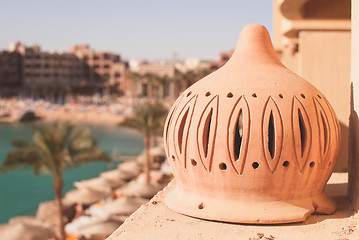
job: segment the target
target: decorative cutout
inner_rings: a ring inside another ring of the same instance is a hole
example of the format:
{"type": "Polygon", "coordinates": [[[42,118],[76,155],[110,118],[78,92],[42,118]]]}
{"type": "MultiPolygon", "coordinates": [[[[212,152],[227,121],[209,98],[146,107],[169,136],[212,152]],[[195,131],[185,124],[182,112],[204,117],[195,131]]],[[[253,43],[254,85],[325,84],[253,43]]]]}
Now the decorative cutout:
{"type": "Polygon", "coordinates": [[[312,168],[315,166],[315,162],[312,161],[312,163],[311,161],[309,165],[311,169],[312,168]]]}
{"type": "Polygon", "coordinates": [[[194,166],[198,165],[197,164],[197,162],[193,159],[191,159],[191,164],[194,166]]]}
{"type": "Polygon", "coordinates": [[[237,161],[239,158],[241,147],[243,135],[243,118],[242,109],[240,109],[239,117],[238,118],[236,123],[235,136],[234,145],[233,143],[235,157],[235,161],[237,161]]]}
{"type": "Polygon", "coordinates": [[[227,165],[224,163],[220,163],[219,165],[219,169],[222,170],[226,170],[227,169],[227,165]]]}
{"type": "Polygon", "coordinates": [[[296,156],[296,161],[299,168],[302,173],[308,159],[309,154],[311,147],[312,135],[312,131],[309,119],[307,112],[304,107],[300,100],[295,96],[293,97],[292,112],[292,122],[293,136],[294,148],[296,156]]]}
{"type": "Polygon", "coordinates": [[[284,167],[288,167],[289,165],[289,161],[284,161],[283,164],[284,167]]]}
{"type": "Polygon", "coordinates": [[[259,163],[257,162],[253,162],[252,165],[253,169],[257,169],[259,167],[259,163]]]}
{"type": "Polygon", "coordinates": [[[212,118],[213,108],[211,108],[210,112],[207,117],[205,121],[205,125],[204,129],[202,143],[203,145],[204,155],[206,159],[208,154],[209,140],[210,142],[209,136],[210,138],[211,122],[212,118]]]}
{"type": "Polygon", "coordinates": [[[331,131],[328,119],[323,107],[319,101],[315,98],[313,98],[317,115],[319,130],[320,151],[321,156],[320,163],[322,168],[324,165],[324,163],[327,159],[328,155],[328,151],[330,144],[330,139],[331,131]]]}
{"type": "Polygon", "coordinates": [[[197,130],[198,149],[202,163],[206,170],[211,171],[212,159],[214,148],[215,139],[217,126],[218,110],[218,96],[215,96],[207,105],[204,110],[200,118],[199,124],[197,130]]]}
{"type": "Polygon", "coordinates": [[[178,138],[177,140],[179,148],[179,152],[180,154],[182,153],[183,137],[184,129],[188,115],[189,109],[187,109],[183,117],[182,117],[178,131],[177,138],[178,138]]]}
{"type": "Polygon", "coordinates": [[[267,146],[271,157],[273,160],[275,153],[275,130],[273,117],[273,113],[271,110],[270,117],[268,125],[268,146],[267,146]]]}
{"type": "Polygon", "coordinates": [[[327,152],[328,144],[328,131],[326,121],[324,120],[323,113],[320,113],[322,125],[323,127],[324,143],[324,148],[323,153],[326,153],[327,152]]]}
{"type": "Polygon", "coordinates": [[[178,160],[183,160],[184,167],[186,168],[186,162],[187,142],[189,133],[189,129],[191,125],[191,122],[194,109],[197,98],[197,95],[191,98],[184,106],[178,116],[175,123],[173,138],[174,142],[175,150],[177,157],[178,160]]]}
{"type": "Polygon", "coordinates": [[[176,111],[178,107],[179,102],[182,100],[183,96],[183,95],[177,99],[172,108],[165,122],[165,126],[164,127],[165,131],[164,134],[164,138],[167,144],[165,144],[165,147],[168,154],[169,152],[169,126],[172,125],[173,118],[174,114],[176,111]]]}
{"type": "MultiPolygon", "coordinates": [[[[335,133],[337,142],[339,143],[340,141],[340,126],[335,113],[333,109],[327,100],[327,99],[324,98],[324,100],[326,104],[329,109],[332,121],[334,125],[335,133]]],[[[317,96],[320,97],[320,95],[317,96]]],[[[320,99],[322,99],[321,97],[320,99]]]]}
{"type": "Polygon", "coordinates": [[[231,116],[229,121],[228,132],[228,150],[232,164],[237,173],[242,174],[243,172],[245,162],[248,148],[249,135],[250,129],[250,113],[248,104],[244,96],[238,99],[232,111],[231,116]]]}
{"type": "Polygon", "coordinates": [[[264,149],[264,152],[267,163],[272,173],[274,172],[278,164],[280,157],[282,148],[283,136],[283,127],[282,118],[278,107],[273,98],[269,97],[266,104],[264,111],[262,123],[262,145],[264,149]]]}

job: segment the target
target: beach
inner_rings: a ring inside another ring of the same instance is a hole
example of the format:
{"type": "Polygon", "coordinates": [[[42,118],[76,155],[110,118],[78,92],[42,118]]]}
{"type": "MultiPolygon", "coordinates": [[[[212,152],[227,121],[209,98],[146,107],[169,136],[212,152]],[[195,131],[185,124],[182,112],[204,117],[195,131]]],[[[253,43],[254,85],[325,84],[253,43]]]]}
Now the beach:
{"type": "MultiPolygon", "coordinates": [[[[161,164],[151,171],[151,183],[145,183],[141,175],[143,158],[140,154],[143,149],[143,138],[142,134],[134,130],[116,127],[120,121],[133,112],[133,104],[128,100],[106,104],[97,104],[90,102],[72,101],[61,105],[42,100],[19,99],[1,99],[0,104],[0,132],[3,131],[1,141],[0,157],[4,158],[5,154],[11,149],[11,141],[15,138],[24,138],[30,141],[32,137],[31,125],[22,121],[20,115],[29,112],[33,113],[34,119],[27,119],[32,123],[64,121],[72,122],[78,126],[89,126],[94,137],[99,140],[99,146],[118,160],[126,161],[125,165],[116,162],[110,166],[105,163],[90,163],[80,167],[67,170],[64,175],[65,186],[63,195],[64,201],[64,210],[67,221],[66,229],[69,239],[81,239],[84,235],[87,239],[91,239],[91,233],[92,229],[83,231],[83,227],[102,224],[111,230],[97,232],[104,238],[111,234],[132,212],[145,203],[167,184],[172,175],[168,169],[165,175],[160,168],[165,158],[163,147],[161,150],[161,164]],[[117,204],[115,208],[111,208],[111,213],[99,207],[107,204],[117,204]],[[119,215],[118,204],[125,205],[127,210],[119,215]],[[89,193],[93,200],[86,202],[81,202],[85,199],[89,200],[89,193]],[[96,184],[100,184],[98,188],[93,189],[96,184]],[[133,207],[129,210],[128,205],[133,207]],[[76,216],[72,215],[76,211],[76,216]]],[[[8,198],[3,198],[3,213],[7,214],[6,221],[2,220],[5,224],[0,224],[0,229],[10,229],[19,225],[27,226],[28,222],[43,226],[48,225],[46,231],[53,235],[58,231],[55,210],[55,205],[52,186],[52,178],[48,175],[34,176],[29,169],[14,171],[1,176],[0,188],[4,192],[9,192],[8,198]],[[27,206],[16,193],[20,193],[33,198],[26,200],[32,204],[27,206]],[[24,181],[28,184],[20,184],[24,181]],[[33,194],[35,190],[38,194],[33,194]]]]}
{"type": "Polygon", "coordinates": [[[116,125],[124,119],[124,117],[132,113],[133,109],[133,101],[130,99],[122,99],[121,101],[108,103],[107,104],[82,101],[76,101],[74,100],[64,104],[57,104],[42,100],[20,99],[10,98],[12,99],[0,99],[0,123],[15,123],[21,121],[21,117],[27,112],[34,113],[35,118],[29,120],[38,120],[54,122],[55,121],[69,121],[76,124],[107,125],[116,125]]]}

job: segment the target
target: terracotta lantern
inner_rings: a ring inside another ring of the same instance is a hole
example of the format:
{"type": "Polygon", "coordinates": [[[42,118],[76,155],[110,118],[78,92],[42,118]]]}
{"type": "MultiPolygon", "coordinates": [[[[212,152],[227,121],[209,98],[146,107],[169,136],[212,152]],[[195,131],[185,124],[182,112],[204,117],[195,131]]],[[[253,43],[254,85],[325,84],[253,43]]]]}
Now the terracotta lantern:
{"type": "Polygon", "coordinates": [[[267,30],[262,25],[248,25],[241,32],[237,46],[230,60],[221,68],[192,85],[177,99],[167,118],[164,131],[165,148],[175,179],[174,186],[169,187],[164,200],[168,207],[186,215],[211,220],[244,223],[269,224],[304,221],[311,213],[329,214],[335,212],[335,203],[325,195],[324,188],[334,167],[340,144],[340,130],[338,121],[332,108],[322,93],[306,81],[283,66],[277,57],[270,40],[267,30]]]}

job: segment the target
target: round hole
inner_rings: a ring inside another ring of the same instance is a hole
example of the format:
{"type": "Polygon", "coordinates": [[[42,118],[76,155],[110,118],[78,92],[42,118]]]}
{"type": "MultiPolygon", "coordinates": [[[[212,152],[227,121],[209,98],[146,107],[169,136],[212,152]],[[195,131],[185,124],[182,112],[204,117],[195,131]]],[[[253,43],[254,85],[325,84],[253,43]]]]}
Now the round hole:
{"type": "Polygon", "coordinates": [[[193,159],[191,159],[191,164],[194,166],[198,165],[197,164],[197,162],[193,159]]]}
{"type": "Polygon", "coordinates": [[[226,164],[225,163],[221,163],[220,162],[219,167],[221,170],[226,170],[227,168],[226,164]]]}
{"type": "Polygon", "coordinates": [[[232,98],[233,96],[233,95],[230,91],[227,95],[228,98],[232,98]]]}
{"type": "Polygon", "coordinates": [[[190,92],[192,91],[188,92],[187,97],[191,95],[192,92],[190,92]]]}
{"type": "Polygon", "coordinates": [[[290,166],[289,165],[289,161],[285,161],[284,163],[283,161],[283,166],[286,167],[290,166]]]}
{"type": "Polygon", "coordinates": [[[313,168],[315,165],[315,163],[314,162],[310,162],[309,166],[311,167],[309,168],[313,168]]]}
{"type": "Polygon", "coordinates": [[[322,99],[322,97],[318,94],[317,93],[318,98],[322,99]]]}
{"type": "Polygon", "coordinates": [[[198,209],[203,209],[204,208],[204,204],[202,203],[201,202],[198,206],[198,209]]]}
{"type": "Polygon", "coordinates": [[[283,95],[281,94],[278,95],[280,96],[278,97],[283,98],[283,95]]]}
{"type": "Polygon", "coordinates": [[[257,162],[253,162],[252,166],[255,170],[256,169],[259,167],[259,163],[257,162]]]}
{"type": "Polygon", "coordinates": [[[256,95],[258,94],[254,93],[253,92],[252,97],[256,98],[258,96],[256,95]]]}
{"type": "Polygon", "coordinates": [[[306,97],[302,92],[301,96],[302,98],[306,98],[306,97]]]}
{"type": "Polygon", "coordinates": [[[172,160],[175,161],[176,160],[174,155],[172,155],[172,160]]]}
{"type": "Polygon", "coordinates": [[[208,92],[204,95],[206,96],[210,96],[210,94],[212,93],[208,92]]]}

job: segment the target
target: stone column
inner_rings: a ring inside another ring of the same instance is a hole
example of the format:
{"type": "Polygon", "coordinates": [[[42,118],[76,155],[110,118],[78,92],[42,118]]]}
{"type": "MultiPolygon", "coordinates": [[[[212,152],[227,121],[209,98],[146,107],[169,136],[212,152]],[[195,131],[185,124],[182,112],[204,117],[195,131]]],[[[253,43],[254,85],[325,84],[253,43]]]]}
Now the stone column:
{"type": "Polygon", "coordinates": [[[355,210],[359,210],[359,154],[359,120],[358,116],[359,108],[359,4],[357,0],[352,0],[352,23],[351,27],[352,31],[351,40],[351,108],[349,124],[349,189],[349,195],[353,206],[355,210]]]}

